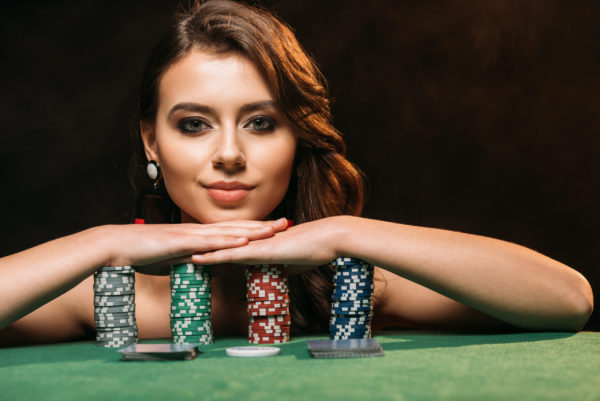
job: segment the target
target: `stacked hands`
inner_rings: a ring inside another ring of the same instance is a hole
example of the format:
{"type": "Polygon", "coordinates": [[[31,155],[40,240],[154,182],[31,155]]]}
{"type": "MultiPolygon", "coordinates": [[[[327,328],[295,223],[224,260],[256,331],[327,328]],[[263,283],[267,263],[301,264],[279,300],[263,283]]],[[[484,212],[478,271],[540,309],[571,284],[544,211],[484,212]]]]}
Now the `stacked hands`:
{"type": "Polygon", "coordinates": [[[129,225],[125,230],[132,235],[110,235],[115,226],[105,226],[101,228],[107,231],[103,237],[109,240],[113,238],[120,243],[115,247],[117,255],[112,256],[106,265],[111,266],[134,265],[138,272],[156,275],[169,275],[169,264],[190,263],[201,265],[210,265],[226,263],[253,264],[287,264],[289,274],[297,274],[330,262],[339,256],[331,239],[338,237],[335,233],[339,225],[335,220],[344,218],[337,216],[310,222],[291,227],[285,218],[267,221],[240,220],[207,224],[187,224],[129,225]]]}

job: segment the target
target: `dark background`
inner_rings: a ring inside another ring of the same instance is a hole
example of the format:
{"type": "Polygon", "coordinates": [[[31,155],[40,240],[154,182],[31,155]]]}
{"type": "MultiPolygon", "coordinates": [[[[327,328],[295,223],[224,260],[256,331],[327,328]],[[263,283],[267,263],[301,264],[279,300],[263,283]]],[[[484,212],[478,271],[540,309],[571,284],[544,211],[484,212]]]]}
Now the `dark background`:
{"type": "MultiPolygon", "coordinates": [[[[487,235],[531,247],[581,271],[600,293],[600,276],[598,272],[600,229],[599,195],[600,107],[600,3],[593,1],[546,0],[426,1],[270,1],[263,2],[293,27],[301,42],[321,67],[331,86],[336,126],[346,134],[349,159],[359,165],[369,177],[371,195],[363,215],[368,217],[487,235]]],[[[0,255],[9,254],[50,239],[95,225],[129,222],[133,199],[127,173],[130,150],[129,129],[135,91],[149,50],[164,31],[176,1],[95,1],[4,1],[0,7],[1,105],[0,177],[2,233],[0,255]]],[[[599,313],[595,313],[586,329],[600,329],[599,313]]]]}

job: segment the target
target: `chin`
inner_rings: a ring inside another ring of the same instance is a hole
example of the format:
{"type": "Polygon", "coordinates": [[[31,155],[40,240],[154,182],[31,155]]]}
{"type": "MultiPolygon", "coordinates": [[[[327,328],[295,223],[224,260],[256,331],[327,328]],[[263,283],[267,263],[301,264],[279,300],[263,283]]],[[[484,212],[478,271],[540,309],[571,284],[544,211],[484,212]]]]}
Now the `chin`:
{"type": "Polygon", "coordinates": [[[269,211],[259,212],[250,210],[236,209],[219,209],[217,210],[213,210],[208,213],[205,211],[202,213],[188,214],[182,211],[182,222],[196,222],[204,224],[218,223],[221,222],[239,220],[264,220],[269,215],[269,211]]]}

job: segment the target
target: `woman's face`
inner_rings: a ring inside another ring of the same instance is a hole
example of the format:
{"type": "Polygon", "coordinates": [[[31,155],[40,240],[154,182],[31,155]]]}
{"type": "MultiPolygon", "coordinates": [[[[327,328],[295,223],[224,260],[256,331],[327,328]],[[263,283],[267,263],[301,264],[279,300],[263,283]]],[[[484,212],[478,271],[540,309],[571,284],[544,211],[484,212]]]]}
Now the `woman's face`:
{"type": "Polygon", "coordinates": [[[168,193],[181,210],[183,222],[209,223],[237,219],[263,220],[283,199],[289,184],[296,147],[295,136],[287,119],[276,107],[268,86],[252,62],[245,57],[231,53],[219,55],[201,51],[192,51],[166,71],[160,83],[158,109],[154,125],[142,123],[142,135],[148,159],[159,163],[168,193]]]}

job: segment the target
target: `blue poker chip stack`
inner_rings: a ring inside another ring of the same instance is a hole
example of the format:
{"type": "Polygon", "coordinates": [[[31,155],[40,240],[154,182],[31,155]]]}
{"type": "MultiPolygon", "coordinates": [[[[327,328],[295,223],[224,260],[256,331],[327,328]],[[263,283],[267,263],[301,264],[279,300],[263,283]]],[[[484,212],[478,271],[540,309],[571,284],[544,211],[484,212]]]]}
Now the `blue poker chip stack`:
{"type": "Polygon", "coordinates": [[[211,278],[210,267],[188,263],[171,266],[171,304],[170,323],[173,343],[188,343],[209,344],[213,342],[213,337],[211,319],[211,278]]]}
{"type": "Polygon", "coordinates": [[[334,269],[334,288],[332,298],[332,304],[330,326],[330,340],[371,338],[372,301],[374,266],[356,258],[339,258],[332,262],[334,269]]]}
{"type": "Polygon", "coordinates": [[[135,314],[135,269],[131,266],[113,266],[100,268],[94,275],[94,317],[97,331],[96,342],[98,346],[107,347],[120,347],[138,342],[138,332],[135,314]]]}

